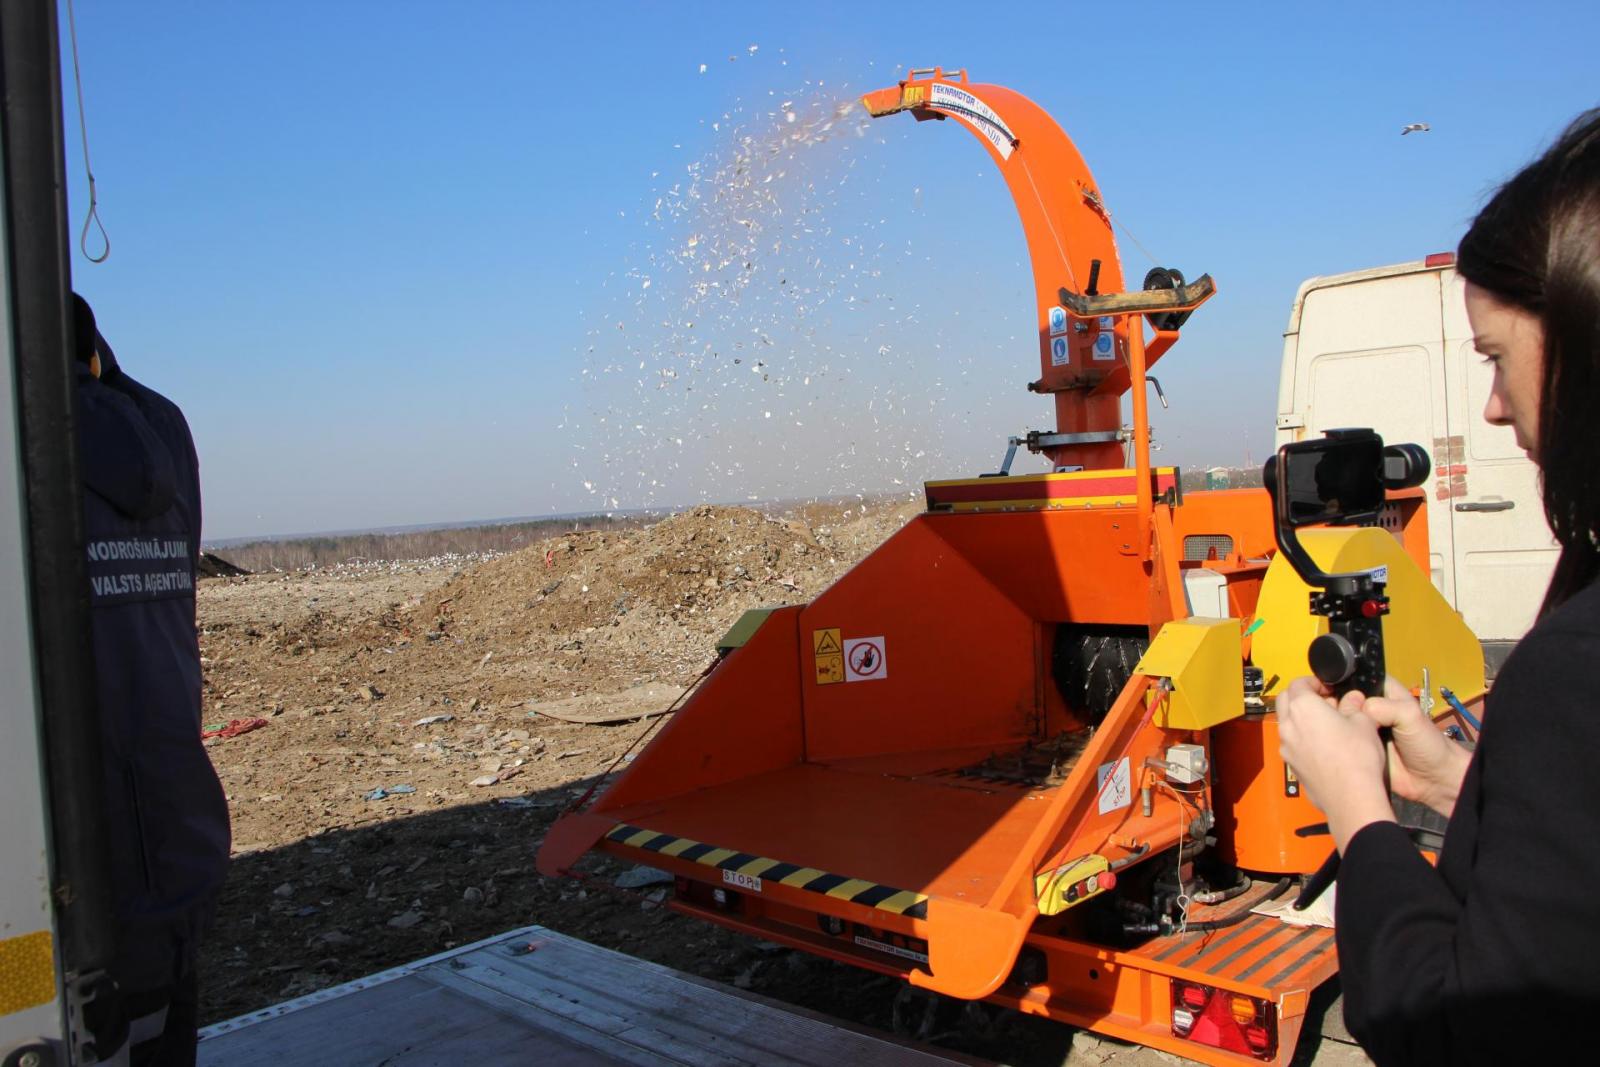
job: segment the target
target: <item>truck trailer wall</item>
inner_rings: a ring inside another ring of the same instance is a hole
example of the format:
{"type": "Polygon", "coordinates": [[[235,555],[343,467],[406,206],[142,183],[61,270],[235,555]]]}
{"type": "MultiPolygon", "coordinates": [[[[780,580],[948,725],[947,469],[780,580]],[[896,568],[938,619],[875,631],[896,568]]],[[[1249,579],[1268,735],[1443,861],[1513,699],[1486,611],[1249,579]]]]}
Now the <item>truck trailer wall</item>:
{"type": "Polygon", "coordinates": [[[1276,443],[1281,444],[1343,426],[1370,426],[1391,442],[1411,441],[1427,447],[1433,464],[1428,503],[1431,578],[1483,642],[1492,670],[1533,622],[1557,554],[1544,519],[1534,463],[1516,446],[1511,429],[1489,425],[1481,418],[1493,374],[1473,347],[1459,276],[1448,266],[1418,262],[1308,280],[1297,295],[1285,336],[1276,443]]]}

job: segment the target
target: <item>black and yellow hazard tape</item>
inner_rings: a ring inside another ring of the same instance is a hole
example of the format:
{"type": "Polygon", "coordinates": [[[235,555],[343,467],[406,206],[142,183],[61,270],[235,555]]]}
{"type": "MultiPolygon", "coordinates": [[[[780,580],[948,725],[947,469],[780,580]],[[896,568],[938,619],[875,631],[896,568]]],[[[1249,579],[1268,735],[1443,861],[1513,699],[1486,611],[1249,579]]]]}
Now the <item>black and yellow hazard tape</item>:
{"type": "Polygon", "coordinates": [[[926,919],[928,899],[926,895],[704,843],[619,822],[607,834],[607,839],[620,844],[771,882],[886,911],[914,919],[926,919]]]}

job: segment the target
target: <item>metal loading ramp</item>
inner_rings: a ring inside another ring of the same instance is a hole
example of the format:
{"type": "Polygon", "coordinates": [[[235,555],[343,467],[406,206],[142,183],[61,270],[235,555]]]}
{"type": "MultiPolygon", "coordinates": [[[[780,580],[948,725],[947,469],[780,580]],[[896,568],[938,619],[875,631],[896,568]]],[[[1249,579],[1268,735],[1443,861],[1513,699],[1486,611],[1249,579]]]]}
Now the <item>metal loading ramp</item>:
{"type": "Polygon", "coordinates": [[[983,1061],[913,1045],[769,1002],[531,925],[443,954],[211,1027],[202,1032],[198,1058],[201,1067],[345,1067],[352,1064],[382,1064],[386,1067],[537,1065],[544,1067],[706,1065],[922,1067],[983,1061]]]}

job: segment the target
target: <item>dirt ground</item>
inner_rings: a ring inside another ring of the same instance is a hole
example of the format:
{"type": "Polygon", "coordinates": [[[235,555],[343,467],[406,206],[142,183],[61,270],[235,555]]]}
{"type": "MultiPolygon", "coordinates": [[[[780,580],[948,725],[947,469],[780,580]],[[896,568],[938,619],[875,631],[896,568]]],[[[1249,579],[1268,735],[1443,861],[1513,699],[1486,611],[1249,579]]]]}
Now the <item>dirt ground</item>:
{"type": "MultiPolygon", "coordinates": [[[[202,963],[205,1021],[221,1020],[529,923],[866,1025],[889,1028],[898,982],[681,918],[643,895],[609,888],[624,868],[596,860],[591,883],[544,880],[534,870],[534,853],[550,823],[628,748],[647,724],[575,725],[539,712],[587,707],[586,696],[614,695],[636,707],[663,707],[709,663],[715,641],[748,608],[808,601],[906,521],[918,507],[909,503],[811,506],[780,516],[745,508],[701,507],[639,530],[572,533],[484,562],[365,563],[315,572],[206,579],[198,592],[207,726],[260,717],[265,727],[208,742],[233,812],[234,861],[202,963]]],[[[941,1019],[935,1040],[963,1051],[1018,1064],[1174,1062],[1173,1058],[1005,1013],[977,1011],[941,1019]]]]}

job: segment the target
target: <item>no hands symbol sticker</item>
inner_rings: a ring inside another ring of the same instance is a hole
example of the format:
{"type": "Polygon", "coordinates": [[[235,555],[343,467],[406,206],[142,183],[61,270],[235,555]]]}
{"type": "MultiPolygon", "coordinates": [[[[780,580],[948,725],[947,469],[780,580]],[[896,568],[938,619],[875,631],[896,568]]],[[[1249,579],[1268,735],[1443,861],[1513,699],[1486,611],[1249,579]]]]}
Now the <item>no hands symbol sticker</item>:
{"type": "Polygon", "coordinates": [[[886,655],[886,642],[882,636],[849,639],[844,642],[845,652],[846,682],[875,680],[887,679],[886,655]]]}

